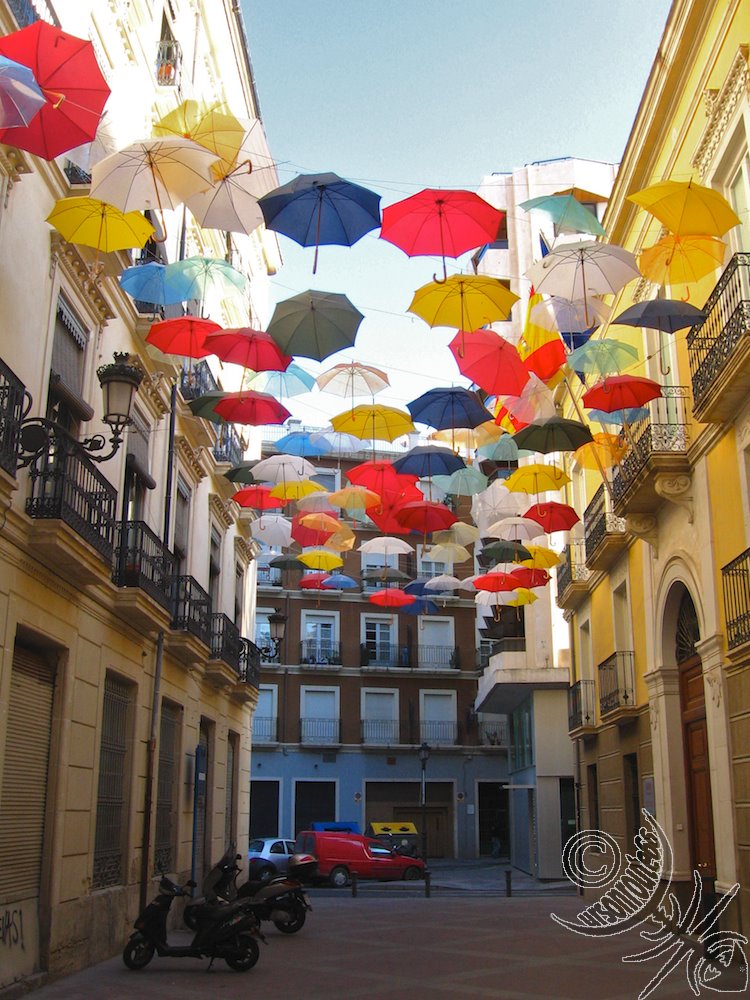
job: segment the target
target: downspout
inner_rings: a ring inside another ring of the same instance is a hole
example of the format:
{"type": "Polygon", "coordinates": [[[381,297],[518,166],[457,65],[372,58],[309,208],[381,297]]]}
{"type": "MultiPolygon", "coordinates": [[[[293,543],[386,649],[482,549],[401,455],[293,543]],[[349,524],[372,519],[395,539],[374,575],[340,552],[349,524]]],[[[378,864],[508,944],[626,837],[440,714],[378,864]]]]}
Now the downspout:
{"type": "Polygon", "coordinates": [[[163,660],[164,632],[159,629],[156,646],[155,670],[151,712],[150,736],[147,745],[147,763],[144,802],[144,816],[142,846],[140,897],[140,910],[146,908],[149,879],[149,864],[151,841],[154,778],[156,757],[157,729],[159,714],[159,700],[163,660]]]}

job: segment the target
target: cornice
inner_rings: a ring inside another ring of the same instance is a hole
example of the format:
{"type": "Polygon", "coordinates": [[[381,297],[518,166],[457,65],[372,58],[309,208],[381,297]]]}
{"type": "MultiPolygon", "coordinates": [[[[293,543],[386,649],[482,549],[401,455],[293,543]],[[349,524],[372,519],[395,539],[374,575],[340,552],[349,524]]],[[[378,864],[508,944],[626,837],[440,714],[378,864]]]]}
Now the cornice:
{"type": "Polygon", "coordinates": [[[6,204],[9,193],[15,183],[20,180],[23,175],[28,174],[32,171],[31,164],[22,151],[12,146],[0,145],[0,170],[5,173],[8,179],[8,187],[5,200],[6,204]]]}
{"type": "Polygon", "coordinates": [[[116,316],[102,292],[89,264],[76,246],[64,240],[58,233],[53,231],[50,235],[50,256],[52,274],[59,265],[67,280],[77,289],[103,325],[116,316]]]}
{"type": "Polygon", "coordinates": [[[187,472],[191,474],[196,484],[202,480],[207,474],[202,464],[200,450],[194,450],[184,436],[177,436],[175,439],[175,454],[178,456],[187,472]]]}
{"type": "Polygon", "coordinates": [[[235,536],[234,542],[235,554],[242,560],[245,565],[249,564],[254,558],[254,552],[251,544],[244,538],[240,536],[235,536]]]}
{"type": "Polygon", "coordinates": [[[227,528],[231,527],[234,522],[228,502],[225,502],[216,492],[209,494],[209,510],[213,513],[217,520],[227,528]]]}
{"type": "Polygon", "coordinates": [[[709,166],[726,133],[728,127],[737,107],[750,93],[750,69],[748,65],[748,45],[743,44],[739,48],[728,74],[720,90],[704,90],[703,96],[706,107],[708,120],[692,160],[692,165],[704,180],[709,166]]]}

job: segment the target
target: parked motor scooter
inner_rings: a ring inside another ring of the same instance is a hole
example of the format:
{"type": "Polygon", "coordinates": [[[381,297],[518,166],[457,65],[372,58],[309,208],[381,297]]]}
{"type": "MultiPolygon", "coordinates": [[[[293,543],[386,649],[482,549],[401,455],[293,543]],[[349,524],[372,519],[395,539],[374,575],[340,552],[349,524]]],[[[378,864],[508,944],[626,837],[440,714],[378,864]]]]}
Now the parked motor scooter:
{"type": "Polygon", "coordinates": [[[182,887],[165,876],[160,879],[159,893],[153,901],[146,906],[135,922],[135,929],[123,951],[123,961],[131,970],[139,970],[148,965],[155,953],[161,957],[194,958],[222,958],[234,971],[247,971],[255,965],[259,957],[259,947],[256,939],[259,935],[258,924],[253,905],[249,900],[237,900],[233,902],[202,903],[197,909],[195,915],[196,922],[194,938],[189,945],[170,945],[167,940],[167,918],[173,901],[176,897],[187,895],[189,889],[196,886],[191,880],[182,887]]]}

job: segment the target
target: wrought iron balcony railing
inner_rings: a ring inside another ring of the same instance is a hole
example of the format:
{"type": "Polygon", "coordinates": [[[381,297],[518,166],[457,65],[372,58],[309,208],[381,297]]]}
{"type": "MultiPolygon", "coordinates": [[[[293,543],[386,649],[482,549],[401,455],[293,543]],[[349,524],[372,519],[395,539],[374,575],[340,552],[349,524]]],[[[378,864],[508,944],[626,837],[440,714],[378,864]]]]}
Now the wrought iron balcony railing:
{"type": "Polygon", "coordinates": [[[300,718],[300,740],[301,744],[318,745],[334,745],[340,743],[340,718],[300,718]]]}
{"type": "Polygon", "coordinates": [[[361,739],[364,744],[374,745],[394,745],[399,743],[399,722],[396,720],[374,719],[363,719],[361,723],[361,739]]]}
{"type": "Polygon", "coordinates": [[[243,644],[239,630],[232,620],[224,613],[212,613],[210,621],[211,632],[210,637],[210,659],[215,660],[221,660],[239,673],[239,669],[243,644]]]}
{"type": "Polygon", "coordinates": [[[66,160],[63,170],[71,186],[81,185],[86,186],[90,185],[92,181],[91,175],[78,165],[69,160],[66,160]]]}
{"type": "Polygon", "coordinates": [[[39,20],[44,20],[60,28],[60,22],[51,4],[43,0],[8,0],[8,5],[20,29],[26,27],[39,20]]]}
{"type": "Polygon", "coordinates": [[[173,598],[173,617],[171,628],[177,631],[186,631],[195,636],[206,644],[210,646],[211,628],[211,600],[209,595],[197,582],[192,576],[186,575],[174,577],[173,598]]]}
{"type": "Polygon", "coordinates": [[[582,728],[593,728],[596,724],[595,695],[595,687],[593,679],[586,679],[575,682],[568,690],[568,720],[569,732],[582,728]]]}
{"type": "Polygon", "coordinates": [[[263,716],[253,715],[252,736],[253,744],[262,743],[270,743],[277,742],[277,717],[273,716],[263,716]]]}
{"type": "Polygon", "coordinates": [[[117,527],[116,543],[113,567],[113,580],[118,587],[136,587],[144,591],[166,609],[171,609],[173,582],[177,572],[177,559],[156,534],[143,521],[133,521],[117,527]]]}
{"type": "Polygon", "coordinates": [[[721,569],[727,639],[728,649],[732,650],[750,641],[750,549],[749,548],[721,569]]]}
{"type": "Polygon", "coordinates": [[[311,665],[341,665],[341,648],[338,642],[314,639],[307,639],[300,642],[300,663],[311,665]]]}
{"type": "Polygon", "coordinates": [[[596,492],[584,513],[584,541],[586,562],[591,563],[594,559],[603,542],[611,535],[623,536],[626,531],[626,524],[625,519],[617,516],[611,511],[607,509],[607,494],[603,483],[596,492]]]}
{"type": "Polygon", "coordinates": [[[509,747],[509,729],[507,721],[479,721],[477,725],[478,731],[478,739],[481,745],[504,747],[509,747]]]}
{"type": "Polygon", "coordinates": [[[364,667],[402,667],[407,668],[412,666],[409,647],[405,645],[395,645],[384,643],[366,642],[360,645],[360,665],[364,667]]]}
{"type": "Polygon", "coordinates": [[[635,687],[633,661],[634,655],[632,651],[619,651],[614,653],[598,666],[599,691],[599,703],[601,717],[619,709],[626,709],[635,708],[635,687]]]}
{"type": "Polygon", "coordinates": [[[182,59],[182,50],[180,45],[175,39],[162,39],[158,45],[155,69],[157,84],[162,87],[178,87],[180,82],[182,59]]]}
{"type": "Polygon", "coordinates": [[[591,574],[585,563],[585,541],[579,539],[573,541],[563,549],[560,562],[556,568],[558,603],[560,603],[566,591],[572,586],[578,584],[585,584],[591,574]]]}
{"type": "Polygon", "coordinates": [[[257,567],[257,582],[258,586],[269,586],[280,587],[282,584],[282,572],[279,568],[259,565],[257,567]]]}
{"type": "Polygon", "coordinates": [[[235,429],[229,424],[222,424],[220,430],[219,437],[212,450],[215,458],[217,462],[226,463],[232,466],[239,465],[243,458],[244,451],[241,438],[235,429]]]}
{"type": "Polygon", "coordinates": [[[17,465],[21,423],[23,416],[23,409],[25,386],[10,368],[0,358],[0,467],[11,475],[15,476],[17,465]]]}
{"type": "Polygon", "coordinates": [[[219,387],[207,363],[203,359],[191,365],[183,367],[180,376],[180,392],[185,400],[192,400],[211,392],[217,391],[219,387]]]}
{"type": "Polygon", "coordinates": [[[241,640],[242,647],[241,649],[239,671],[239,681],[247,685],[258,689],[260,681],[261,665],[261,652],[258,646],[250,640],[243,637],[241,640]]]}
{"type": "Polygon", "coordinates": [[[440,721],[422,720],[420,724],[420,733],[421,741],[425,742],[431,745],[441,744],[446,745],[448,744],[453,745],[457,743],[459,738],[458,725],[456,722],[446,721],[440,721]]]}
{"type": "Polygon", "coordinates": [[[419,667],[435,669],[460,669],[461,664],[459,647],[432,645],[421,645],[417,646],[417,659],[419,667]]]}

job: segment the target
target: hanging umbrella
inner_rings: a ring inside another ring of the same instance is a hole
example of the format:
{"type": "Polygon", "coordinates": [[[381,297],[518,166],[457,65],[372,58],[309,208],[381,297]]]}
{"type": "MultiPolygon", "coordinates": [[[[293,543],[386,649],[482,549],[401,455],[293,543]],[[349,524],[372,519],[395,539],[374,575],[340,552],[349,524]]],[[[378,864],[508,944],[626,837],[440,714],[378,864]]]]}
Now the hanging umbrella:
{"type": "Polygon", "coordinates": [[[225,106],[221,104],[208,104],[191,99],[187,99],[160,119],[153,127],[153,134],[158,137],[169,136],[189,139],[209,150],[226,163],[233,163],[237,158],[245,136],[245,129],[242,123],[234,116],[226,112],[225,106]]]}
{"type": "Polygon", "coordinates": [[[628,200],[644,208],[667,227],[671,232],[678,235],[693,234],[703,234],[711,236],[721,236],[730,229],[739,224],[740,220],[726,199],[716,190],[698,184],[691,180],[687,182],[667,180],[655,184],[628,196],[628,200]]]}
{"type": "Polygon", "coordinates": [[[286,434],[276,442],[276,447],[279,452],[306,457],[316,457],[327,454],[331,451],[324,443],[317,444],[312,442],[310,434],[306,432],[297,431],[286,434]]]}
{"type": "Polygon", "coordinates": [[[110,90],[99,67],[92,43],[67,33],[41,19],[0,39],[0,55],[28,67],[46,100],[28,124],[0,130],[0,142],[9,144],[50,161],[68,150],[94,138],[110,90]]]}
{"type": "Polygon", "coordinates": [[[321,512],[335,514],[335,509],[330,504],[328,499],[329,495],[327,492],[319,492],[300,498],[297,502],[297,509],[300,515],[304,513],[321,512]]]}
{"type": "Polygon", "coordinates": [[[554,194],[534,198],[521,202],[518,207],[528,212],[534,210],[541,212],[546,215],[556,223],[558,232],[579,232],[593,235],[606,236],[605,231],[594,214],[577,200],[572,194],[554,194]]]}
{"type": "Polygon", "coordinates": [[[474,330],[493,322],[508,320],[513,305],[519,298],[499,279],[483,276],[452,275],[445,281],[428,283],[417,290],[407,311],[413,313],[426,321],[430,327],[442,326],[453,327],[461,331],[474,330]]]}
{"type": "Polygon", "coordinates": [[[505,463],[517,462],[519,455],[519,450],[513,435],[503,432],[503,436],[495,442],[481,447],[478,451],[481,458],[494,462],[505,463]]]}
{"type": "Polygon", "coordinates": [[[369,508],[378,506],[383,502],[379,494],[362,486],[350,485],[333,492],[328,497],[329,503],[348,512],[359,511],[365,511],[369,508]]]}
{"type": "MultiPolygon", "coordinates": [[[[341,526],[337,516],[327,504],[329,510],[310,511],[306,508],[298,508],[298,513],[292,518],[292,537],[301,545],[305,547],[322,547],[341,526]],[[325,517],[326,521],[316,521],[311,524],[302,520],[312,515],[325,517]]],[[[322,496],[327,499],[327,495],[321,492],[309,496],[322,496]]]]}
{"type": "Polygon", "coordinates": [[[185,289],[183,280],[180,276],[169,275],[165,264],[152,261],[128,267],[122,273],[119,278],[119,282],[122,288],[136,300],[157,305],[173,305],[183,302],[185,289]]]}
{"type": "MultiPolygon", "coordinates": [[[[422,555],[423,560],[450,564],[461,563],[471,558],[471,553],[462,545],[452,542],[444,542],[437,544],[433,544],[429,550],[422,555]]],[[[445,531],[433,532],[433,542],[437,536],[445,534],[445,531]]],[[[457,521],[457,525],[462,523],[457,521]]]]}
{"type": "Polygon", "coordinates": [[[401,539],[395,538],[388,536],[379,536],[362,543],[357,550],[366,554],[380,554],[384,555],[393,554],[408,554],[414,552],[414,547],[401,539]]]}
{"type": "Polygon", "coordinates": [[[226,471],[222,474],[231,482],[240,483],[254,484],[253,470],[258,460],[244,461],[226,471]]]}
{"type": "Polygon", "coordinates": [[[489,560],[493,562],[518,562],[522,560],[531,558],[531,547],[524,545],[518,541],[500,539],[482,546],[480,558],[483,560],[489,560]]]}
{"type": "Polygon", "coordinates": [[[205,346],[223,362],[232,363],[257,372],[270,371],[285,371],[291,363],[291,357],[282,353],[277,345],[267,333],[246,327],[239,328],[227,328],[207,336],[205,346]]]}
{"type": "MultiPolygon", "coordinates": [[[[503,396],[507,412],[514,420],[528,423],[537,420],[549,419],[556,416],[557,410],[553,394],[544,382],[534,374],[530,374],[529,379],[518,397],[503,396]]],[[[501,416],[499,411],[495,421],[501,416]]]]}
{"type": "Polygon", "coordinates": [[[290,481],[277,483],[271,491],[271,496],[286,500],[298,500],[311,494],[326,492],[324,487],[310,480],[292,480],[290,481]]]}
{"type": "Polygon", "coordinates": [[[531,604],[538,600],[538,596],[529,589],[522,587],[518,587],[514,593],[514,597],[506,602],[506,606],[511,607],[519,607],[531,604]]]}
{"type": "MultiPolygon", "coordinates": [[[[316,590],[326,589],[324,586],[330,575],[326,572],[315,572],[304,575],[299,584],[300,589],[306,590],[318,589],[316,590]]],[[[300,569],[304,568],[300,563],[300,569]]]]}
{"type": "Polygon", "coordinates": [[[433,540],[435,544],[454,543],[461,546],[470,545],[479,539],[480,533],[478,529],[473,525],[462,521],[458,521],[448,529],[433,534],[433,540]]]}
{"type": "Polygon", "coordinates": [[[511,571],[511,575],[517,579],[519,586],[525,589],[539,588],[547,585],[551,578],[549,573],[543,568],[519,567],[511,571]]]}
{"type": "Polygon", "coordinates": [[[705,313],[689,303],[681,300],[656,298],[637,303],[626,309],[612,320],[613,324],[654,329],[667,333],[673,333],[701,322],[705,317],[705,313]]]}
{"type": "Polygon", "coordinates": [[[333,428],[328,428],[311,433],[311,440],[314,444],[323,443],[327,445],[332,453],[339,456],[364,450],[370,446],[369,442],[365,441],[354,435],[348,434],[333,430],[333,428]]]}
{"type": "Polygon", "coordinates": [[[315,475],[315,467],[304,458],[287,455],[275,455],[256,463],[252,470],[255,481],[260,482],[279,483],[305,479],[315,475]]]}
{"type": "Polygon", "coordinates": [[[525,275],[532,283],[537,293],[555,294],[570,299],[580,298],[590,293],[601,295],[618,292],[628,282],[641,276],[633,255],[628,251],[614,244],[585,241],[578,243],[566,244],[552,251],[526,271],[525,275]]]}
{"type": "Polygon", "coordinates": [[[544,530],[547,534],[563,530],[568,531],[581,520],[575,510],[568,505],[550,501],[535,504],[523,513],[523,517],[536,521],[544,530]]]}
{"type": "Polygon", "coordinates": [[[446,574],[441,574],[425,581],[425,590],[441,592],[451,592],[457,589],[461,581],[454,576],[446,574]]]}
{"type": "Polygon", "coordinates": [[[619,435],[604,432],[600,432],[593,435],[593,440],[575,451],[573,458],[579,467],[593,471],[599,471],[620,464],[627,451],[627,444],[621,440],[619,435]]]}
{"type": "Polygon", "coordinates": [[[46,99],[35,79],[33,72],[26,66],[4,56],[0,56],[0,128],[12,128],[28,125],[46,103],[46,99]]]}
{"type": "Polygon", "coordinates": [[[433,431],[429,436],[429,440],[448,443],[467,450],[472,450],[496,441],[506,432],[496,425],[493,418],[473,428],[450,428],[439,431],[433,431]]]}
{"type": "Polygon", "coordinates": [[[304,247],[315,246],[313,273],[316,271],[319,245],[351,246],[366,234],[380,225],[380,196],[373,191],[343,179],[333,172],[300,176],[263,196],[258,202],[267,228],[287,236],[304,247]]]}
{"type": "Polygon", "coordinates": [[[559,417],[554,417],[533,422],[515,434],[514,439],[518,448],[538,452],[544,454],[567,451],[573,451],[592,440],[591,432],[587,426],[577,421],[559,417]]]}
{"type": "Polygon", "coordinates": [[[699,235],[688,235],[682,236],[671,234],[662,238],[654,245],[641,251],[638,260],[640,269],[646,278],[658,285],[674,285],[694,282],[713,272],[723,264],[727,246],[723,241],[715,237],[699,235]]]}
{"type": "Polygon", "coordinates": [[[426,189],[384,209],[380,237],[402,249],[408,256],[441,255],[443,262],[444,280],[447,276],[445,257],[457,257],[468,251],[495,240],[500,229],[504,214],[476,194],[468,191],[426,189]]]}
{"type": "Polygon", "coordinates": [[[554,295],[542,300],[531,307],[529,318],[533,323],[549,330],[554,330],[564,334],[584,333],[610,319],[611,310],[601,299],[593,295],[573,300],[554,295]]]}
{"type": "Polygon", "coordinates": [[[379,606],[393,608],[400,608],[412,604],[416,601],[415,595],[406,594],[405,592],[397,588],[390,588],[377,591],[369,595],[369,602],[379,606]]]}
{"type": "Polygon", "coordinates": [[[298,365],[292,362],[285,371],[266,371],[260,372],[247,382],[248,386],[259,391],[264,391],[280,398],[298,396],[310,391],[315,383],[314,377],[306,372],[298,365]]]}
{"type": "Polygon", "coordinates": [[[243,292],[246,285],[246,276],[233,267],[224,259],[196,256],[167,264],[167,271],[184,278],[186,285],[186,300],[203,300],[213,292],[221,296],[234,292],[243,292]]]}
{"type": "Polygon", "coordinates": [[[309,290],[277,304],[267,331],[285,352],[321,361],[335,352],[353,346],[358,329],[364,317],[353,305],[345,295],[309,290]]]}
{"type": "Polygon", "coordinates": [[[415,596],[414,602],[398,609],[400,613],[415,617],[437,615],[440,611],[439,606],[432,600],[425,597],[415,596]]]}
{"type": "Polygon", "coordinates": [[[250,524],[250,533],[254,539],[270,546],[279,546],[284,547],[289,545],[291,541],[291,522],[281,514],[265,514],[260,518],[250,524]]]}
{"type": "Polygon", "coordinates": [[[223,417],[215,412],[214,408],[216,403],[227,397],[227,392],[220,390],[212,390],[194,399],[187,400],[187,404],[193,415],[210,421],[217,424],[222,424],[226,422],[223,417]]]}
{"type": "Polygon", "coordinates": [[[552,550],[544,546],[530,544],[527,547],[530,554],[528,558],[517,560],[523,565],[532,568],[550,569],[560,563],[560,556],[552,550]]]}
{"type": "Polygon", "coordinates": [[[506,488],[512,492],[520,492],[537,494],[543,492],[558,490],[571,481],[568,475],[561,469],[554,465],[538,464],[531,464],[521,467],[514,471],[505,481],[506,488]]]}
{"type": "Polygon", "coordinates": [[[378,404],[361,405],[331,418],[331,423],[334,430],[355,435],[361,438],[392,441],[401,436],[416,431],[409,415],[398,409],[378,404]]]}
{"type": "Polygon", "coordinates": [[[215,405],[214,410],[227,421],[257,426],[267,424],[281,424],[291,416],[290,412],[277,400],[271,395],[251,390],[241,390],[237,392],[227,393],[226,397],[215,405]]]}
{"type": "Polygon", "coordinates": [[[251,508],[260,511],[278,509],[283,503],[277,498],[270,497],[270,487],[266,486],[253,484],[237,491],[231,498],[242,507],[251,508]]]}
{"type": "Polygon", "coordinates": [[[421,445],[413,448],[401,457],[393,461],[392,465],[396,472],[410,475],[420,478],[426,478],[438,475],[449,475],[454,472],[465,467],[464,461],[449,449],[432,445],[421,445]]]}
{"type": "Polygon", "coordinates": [[[211,352],[203,347],[207,334],[221,329],[220,325],[209,320],[190,316],[184,316],[152,323],[145,340],[165,353],[198,359],[208,356],[211,352]]]}
{"type": "Polygon", "coordinates": [[[338,530],[328,537],[324,543],[324,547],[336,552],[352,551],[356,540],[356,535],[348,526],[342,525],[338,530]]]}
{"type": "Polygon", "coordinates": [[[525,542],[544,534],[543,528],[535,521],[522,517],[505,517],[489,527],[486,533],[491,537],[512,541],[525,542]]]}
{"type": "Polygon", "coordinates": [[[496,572],[478,576],[473,580],[473,585],[476,590],[486,591],[495,593],[513,590],[520,585],[518,580],[510,573],[496,572]]]}
{"type": "Polygon", "coordinates": [[[332,552],[322,548],[318,548],[304,552],[297,556],[298,561],[308,568],[318,571],[328,572],[343,565],[343,561],[341,557],[332,552]]]}
{"type": "Polygon", "coordinates": [[[296,554],[289,553],[276,556],[269,560],[268,566],[285,570],[291,570],[303,572],[305,568],[298,562],[296,554]]]}
{"type": "Polygon", "coordinates": [[[458,496],[472,496],[484,490],[488,484],[488,477],[474,467],[470,466],[458,470],[449,476],[435,476],[435,483],[447,494],[458,496]]]}
{"type": "Polygon", "coordinates": [[[525,499],[509,491],[502,481],[496,480],[489,485],[487,489],[472,498],[471,510],[472,516],[480,531],[484,534],[483,527],[490,523],[505,517],[518,515],[526,505],[525,499]]]}
{"type": "Polygon", "coordinates": [[[342,527],[341,523],[335,515],[330,514],[323,512],[310,512],[299,515],[299,524],[315,532],[325,533],[329,535],[337,531],[342,527]]]}
{"type": "Polygon", "coordinates": [[[320,389],[344,397],[352,397],[360,395],[374,395],[388,387],[390,383],[386,373],[374,367],[356,362],[350,362],[337,365],[317,377],[316,382],[320,389]]]}
{"type": "Polygon", "coordinates": [[[429,390],[416,399],[406,404],[413,420],[440,429],[463,427],[474,427],[488,420],[491,416],[487,410],[480,402],[476,394],[466,389],[458,387],[448,387],[429,390]]]}
{"type": "Polygon", "coordinates": [[[327,579],[322,582],[323,589],[327,589],[350,590],[359,589],[359,585],[358,581],[347,575],[339,573],[333,573],[327,579]]]}
{"type": "Polygon", "coordinates": [[[599,340],[591,340],[572,351],[568,354],[567,361],[570,368],[577,372],[596,374],[602,376],[617,374],[637,362],[639,357],[637,348],[621,341],[607,338],[599,340]]]}
{"type": "Polygon", "coordinates": [[[388,584],[394,582],[404,582],[409,580],[409,575],[394,567],[384,566],[366,569],[361,575],[362,581],[366,583],[373,583],[388,584]]]}
{"type": "Polygon", "coordinates": [[[529,378],[529,373],[523,364],[516,348],[493,330],[486,329],[468,332],[460,331],[448,345],[455,358],[460,372],[469,378],[488,393],[518,395],[529,378]]]}
{"type": "Polygon", "coordinates": [[[421,532],[425,535],[436,530],[444,530],[458,520],[455,514],[444,505],[428,501],[411,501],[402,505],[395,513],[396,520],[404,527],[421,532]]]}
{"type": "Polygon", "coordinates": [[[623,409],[614,410],[610,413],[600,409],[590,409],[587,415],[590,421],[595,421],[608,426],[623,426],[626,424],[632,424],[648,417],[649,413],[648,408],[644,407],[631,407],[623,409]]]}
{"type": "Polygon", "coordinates": [[[609,412],[630,407],[639,407],[662,394],[662,388],[660,384],[654,381],[643,377],[623,375],[606,378],[593,386],[583,395],[581,401],[584,407],[600,409],[609,412]]]}
{"type": "Polygon", "coordinates": [[[58,200],[46,220],[54,227],[67,242],[94,248],[98,254],[135,248],[142,248],[155,231],[153,225],[139,212],[124,213],[114,206],[90,197],[71,197],[58,200]]]}

